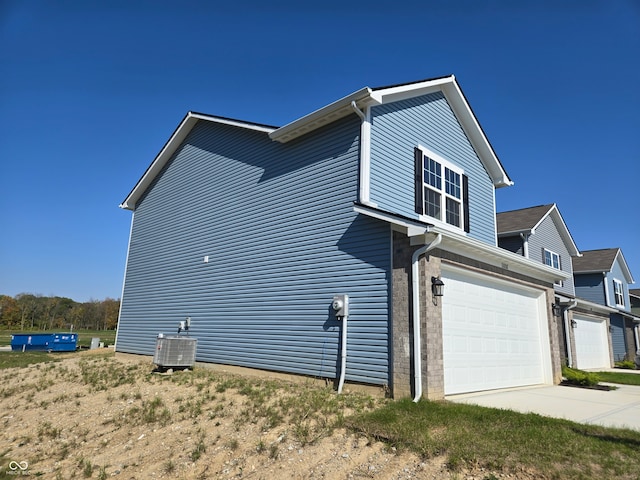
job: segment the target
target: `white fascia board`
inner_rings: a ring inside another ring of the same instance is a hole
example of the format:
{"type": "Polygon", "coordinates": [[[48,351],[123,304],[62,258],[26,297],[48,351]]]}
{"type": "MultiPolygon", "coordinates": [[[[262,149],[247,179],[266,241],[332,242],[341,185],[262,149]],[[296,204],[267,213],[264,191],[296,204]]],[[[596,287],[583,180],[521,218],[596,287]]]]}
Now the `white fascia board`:
{"type": "Polygon", "coordinates": [[[463,236],[452,232],[435,227],[430,231],[442,234],[442,242],[438,248],[501,268],[552,283],[570,278],[571,274],[534,261],[499,247],[493,246],[467,236],[463,236]]]}
{"type": "Polygon", "coordinates": [[[563,240],[571,256],[581,257],[582,255],[579,251],[558,209],[556,204],[554,203],[547,213],[543,216],[536,225],[532,229],[532,233],[549,215],[555,220],[554,224],[558,226],[558,232],[563,240]]]}
{"type": "Polygon", "coordinates": [[[399,229],[401,231],[407,234],[407,236],[412,237],[429,233],[431,229],[431,225],[426,225],[419,222],[414,222],[410,220],[400,218],[394,215],[388,214],[382,211],[364,207],[358,205],[354,205],[353,209],[355,213],[361,214],[384,221],[399,229]]]}
{"type": "Polygon", "coordinates": [[[320,127],[327,124],[354,113],[351,103],[355,101],[358,107],[363,108],[371,104],[371,89],[366,87],[351,94],[313,112],[271,132],[269,135],[272,140],[285,143],[320,127]]]}
{"type": "Polygon", "coordinates": [[[629,268],[620,249],[619,248],[615,259],[619,259],[619,262],[624,274],[626,278],[625,278],[628,284],[632,284],[635,283],[635,282],[632,276],[629,268]]]}
{"type": "Polygon", "coordinates": [[[512,180],[508,176],[502,166],[462,92],[453,74],[450,76],[423,82],[376,90],[371,93],[371,97],[381,104],[393,102],[441,91],[452,108],[462,127],[492,179],[496,188],[514,185],[512,180]]]}
{"type": "Polygon", "coordinates": [[[400,101],[419,96],[426,95],[442,90],[446,85],[455,82],[455,78],[452,74],[451,76],[415,83],[408,84],[376,90],[372,91],[371,96],[379,104],[395,102],[400,101]]]}
{"type": "Polygon", "coordinates": [[[442,234],[442,241],[438,248],[498,267],[535,278],[548,281],[550,283],[570,278],[571,274],[545,265],[498,247],[490,245],[467,236],[455,233],[450,230],[431,225],[404,219],[382,211],[369,208],[363,206],[355,205],[354,212],[362,214],[385,221],[400,229],[410,237],[431,234],[442,234]]]}
{"type": "Polygon", "coordinates": [[[496,236],[501,237],[513,236],[521,234],[532,234],[534,233],[533,229],[527,228],[528,229],[512,230],[514,231],[499,232],[496,236]]]}
{"type": "Polygon", "coordinates": [[[499,188],[513,185],[514,183],[509,177],[503,168],[497,156],[466,99],[457,83],[455,79],[449,84],[443,86],[443,92],[447,100],[453,109],[460,122],[462,127],[491,177],[495,187],[499,188]]]}
{"type": "Polygon", "coordinates": [[[180,124],[146,171],[126,198],[120,205],[120,208],[134,210],[136,203],[187,136],[198,121],[202,120],[219,123],[236,127],[245,128],[266,133],[270,133],[275,129],[265,126],[243,122],[236,120],[206,115],[192,112],[188,112],[180,124]]]}
{"type": "Polygon", "coordinates": [[[577,302],[577,307],[595,312],[603,313],[605,314],[614,313],[618,311],[617,309],[596,303],[576,297],[575,299],[577,302]]]}

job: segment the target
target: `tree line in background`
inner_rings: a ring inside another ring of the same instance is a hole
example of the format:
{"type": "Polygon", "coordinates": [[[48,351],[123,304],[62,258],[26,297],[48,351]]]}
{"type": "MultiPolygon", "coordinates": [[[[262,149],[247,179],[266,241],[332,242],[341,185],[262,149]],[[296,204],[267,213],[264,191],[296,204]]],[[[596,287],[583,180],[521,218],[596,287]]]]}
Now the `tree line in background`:
{"type": "Polygon", "coordinates": [[[22,292],[14,297],[0,294],[0,328],[18,330],[49,330],[58,329],[67,331],[81,329],[101,330],[116,329],[118,317],[120,305],[120,300],[108,298],[101,301],[97,300],[81,303],[65,297],[50,297],[22,292]]]}

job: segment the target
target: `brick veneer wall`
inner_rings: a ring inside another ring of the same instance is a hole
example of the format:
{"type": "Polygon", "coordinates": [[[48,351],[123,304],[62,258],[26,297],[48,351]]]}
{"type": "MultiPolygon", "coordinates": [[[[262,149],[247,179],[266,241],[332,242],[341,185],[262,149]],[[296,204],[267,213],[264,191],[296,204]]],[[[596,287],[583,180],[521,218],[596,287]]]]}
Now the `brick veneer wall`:
{"type": "MultiPolygon", "coordinates": [[[[458,266],[492,276],[543,289],[546,295],[547,312],[553,382],[558,384],[561,379],[561,364],[559,326],[557,322],[562,318],[552,316],[551,306],[555,298],[553,285],[545,282],[435,248],[420,258],[420,310],[421,314],[422,386],[423,396],[429,399],[444,399],[444,375],[441,301],[435,303],[431,293],[431,276],[440,276],[442,262],[458,266]]],[[[413,337],[411,271],[411,258],[414,251],[420,247],[411,245],[408,236],[394,231],[393,239],[391,352],[392,378],[391,392],[394,398],[413,396],[413,337]]]]}

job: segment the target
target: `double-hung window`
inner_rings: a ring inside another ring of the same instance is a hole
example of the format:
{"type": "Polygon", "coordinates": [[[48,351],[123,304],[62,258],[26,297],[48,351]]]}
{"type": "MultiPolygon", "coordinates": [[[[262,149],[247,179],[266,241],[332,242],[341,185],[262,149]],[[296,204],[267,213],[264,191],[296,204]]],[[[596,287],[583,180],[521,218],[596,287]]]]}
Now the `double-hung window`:
{"type": "Polygon", "coordinates": [[[614,292],[615,302],[617,306],[621,307],[625,307],[624,296],[624,290],[622,282],[616,279],[613,279],[614,292]]]}
{"type": "MultiPolygon", "coordinates": [[[[545,264],[551,267],[556,269],[561,270],[560,256],[556,253],[546,249],[543,249],[543,259],[545,264]]],[[[554,284],[558,286],[563,286],[563,281],[558,281],[554,284]]]]}
{"type": "Polygon", "coordinates": [[[416,212],[451,226],[469,231],[468,216],[468,188],[467,179],[462,169],[454,165],[438,155],[422,147],[415,149],[416,179],[416,212]]]}
{"type": "Polygon", "coordinates": [[[556,269],[560,269],[560,259],[559,255],[549,250],[545,249],[544,250],[544,263],[547,265],[552,267],[556,269]]]}

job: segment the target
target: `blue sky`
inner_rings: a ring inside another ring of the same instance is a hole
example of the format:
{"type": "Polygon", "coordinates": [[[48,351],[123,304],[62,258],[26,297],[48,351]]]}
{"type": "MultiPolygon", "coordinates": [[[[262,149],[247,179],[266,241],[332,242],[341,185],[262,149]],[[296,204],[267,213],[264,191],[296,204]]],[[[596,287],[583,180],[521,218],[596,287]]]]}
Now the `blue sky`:
{"type": "Polygon", "coordinates": [[[77,301],[120,297],[132,213],[117,208],[189,110],[278,126],[285,124],[365,86],[375,87],[455,74],[488,137],[515,185],[496,191],[498,211],[556,202],[580,250],[621,247],[640,289],[640,220],[637,212],[640,177],[640,4],[637,0],[511,1],[409,1],[237,2],[225,7],[202,1],[76,1],[0,0],[0,206],[3,222],[0,231],[0,294],[15,295],[23,292],[70,297],[77,301]]]}

